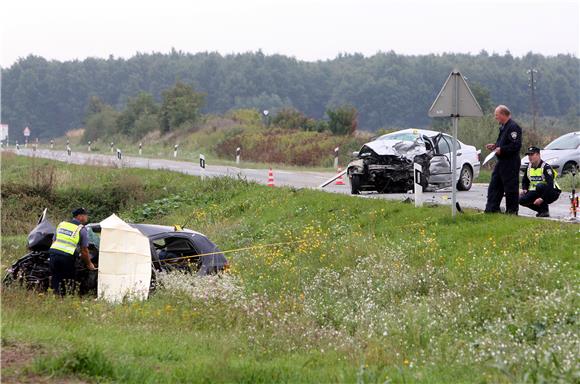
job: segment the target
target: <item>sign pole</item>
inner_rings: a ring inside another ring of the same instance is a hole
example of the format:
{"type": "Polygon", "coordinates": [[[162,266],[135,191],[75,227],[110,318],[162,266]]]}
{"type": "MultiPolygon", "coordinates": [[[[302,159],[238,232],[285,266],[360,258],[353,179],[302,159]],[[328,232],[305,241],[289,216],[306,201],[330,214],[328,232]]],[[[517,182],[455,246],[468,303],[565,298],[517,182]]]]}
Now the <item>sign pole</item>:
{"type": "Polygon", "coordinates": [[[457,159],[456,144],[458,132],[458,117],[459,93],[458,89],[459,83],[458,79],[459,73],[460,72],[454,71],[453,75],[454,79],[454,96],[453,100],[454,108],[454,115],[452,118],[453,129],[452,136],[453,134],[452,147],[452,217],[455,218],[457,213],[456,212],[457,190],[456,186],[457,184],[457,159]]]}
{"type": "Polygon", "coordinates": [[[464,78],[456,68],[451,72],[438,95],[429,110],[428,115],[435,118],[451,117],[452,121],[452,134],[453,138],[452,143],[451,173],[452,193],[452,217],[455,218],[457,209],[457,146],[458,122],[460,117],[483,117],[483,112],[464,78]]]}

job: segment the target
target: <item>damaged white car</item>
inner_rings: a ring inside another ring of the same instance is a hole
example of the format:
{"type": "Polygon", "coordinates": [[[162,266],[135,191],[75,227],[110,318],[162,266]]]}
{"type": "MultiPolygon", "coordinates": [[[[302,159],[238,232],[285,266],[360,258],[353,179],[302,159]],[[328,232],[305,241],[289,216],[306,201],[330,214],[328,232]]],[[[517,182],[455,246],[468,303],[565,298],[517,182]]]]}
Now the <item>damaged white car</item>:
{"type": "MultiPolygon", "coordinates": [[[[414,188],[414,163],[420,164],[423,169],[423,176],[420,183],[424,189],[433,190],[451,186],[452,175],[451,170],[452,142],[453,138],[449,135],[434,131],[418,129],[406,129],[384,135],[370,142],[363,145],[360,151],[352,153],[356,159],[350,162],[347,168],[347,172],[351,187],[351,194],[358,194],[362,191],[376,191],[380,193],[404,193],[414,188]]],[[[470,189],[474,180],[479,176],[480,166],[479,151],[473,146],[457,141],[457,189],[465,191],[470,189]]]]}

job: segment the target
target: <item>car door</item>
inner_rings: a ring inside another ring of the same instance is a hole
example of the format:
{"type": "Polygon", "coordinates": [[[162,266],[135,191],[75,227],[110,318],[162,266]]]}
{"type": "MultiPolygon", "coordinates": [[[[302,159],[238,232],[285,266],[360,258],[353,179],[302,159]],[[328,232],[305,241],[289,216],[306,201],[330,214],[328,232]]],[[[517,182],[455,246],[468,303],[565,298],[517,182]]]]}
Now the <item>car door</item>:
{"type": "Polygon", "coordinates": [[[440,134],[432,139],[435,147],[434,155],[430,164],[430,171],[429,184],[444,184],[451,183],[451,163],[450,159],[451,149],[451,143],[446,139],[444,135],[440,134]]]}

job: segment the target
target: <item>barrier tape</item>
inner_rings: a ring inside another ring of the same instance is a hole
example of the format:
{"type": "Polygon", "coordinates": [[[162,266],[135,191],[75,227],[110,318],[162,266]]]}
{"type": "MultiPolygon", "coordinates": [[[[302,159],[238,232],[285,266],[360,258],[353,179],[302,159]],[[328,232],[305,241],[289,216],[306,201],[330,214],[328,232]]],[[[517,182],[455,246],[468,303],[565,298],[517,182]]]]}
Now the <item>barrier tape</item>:
{"type": "Polygon", "coordinates": [[[269,247],[285,245],[300,243],[306,242],[306,240],[296,240],[298,241],[285,242],[266,244],[248,247],[239,248],[231,250],[216,252],[187,256],[165,259],[159,260],[159,262],[163,262],[181,260],[192,258],[202,257],[220,254],[223,254],[237,252],[254,249],[269,247]]]}

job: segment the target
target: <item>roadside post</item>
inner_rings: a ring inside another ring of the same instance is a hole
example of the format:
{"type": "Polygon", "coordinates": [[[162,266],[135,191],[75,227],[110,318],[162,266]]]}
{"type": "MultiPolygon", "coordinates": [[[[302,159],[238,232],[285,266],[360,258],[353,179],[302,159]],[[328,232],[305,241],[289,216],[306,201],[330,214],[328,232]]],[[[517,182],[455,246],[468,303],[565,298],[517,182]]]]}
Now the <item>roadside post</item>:
{"type": "Polygon", "coordinates": [[[28,138],[30,137],[31,131],[29,127],[28,126],[24,128],[23,133],[23,134],[25,138],[25,143],[24,147],[27,148],[28,142],[28,138]]]}
{"type": "Polygon", "coordinates": [[[111,153],[114,153],[114,142],[111,142],[110,145],[110,149],[111,153]]]}
{"type": "Polygon", "coordinates": [[[139,156],[142,156],[142,144],[140,141],[139,146],[139,156]]]}
{"type": "Polygon", "coordinates": [[[414,163],[414,187],[415,203],[415,207],[422,207],[423,205],[423,187],[421,183],[421,179],[423,175],[422,165],[418,164],[419,163],[414,163]]]}
{"type": "Polygon", "coordinates": [[[336,170],[338,169],[339,153],[339,147],[337,146],[334,150],[334,169],[336,170]]]}
{"type": "Polygon", "coordinates": [[[482,117],[483,113],[481,108],[467,84],[465,79],[456,68],[451,72],[435,100],[429,109],[428,116],[435,118],[444,118],[451,117],[453,125],[452,156],[451,168],[452,172],[452,217],[456,217],[457,183],[457,149],[456,145],[457,141],[458,122],[460,117],[482,117]]]}
{"type": "Polygon", "coordinates": [[[91,152],[91,141],[88,141],[88,152],[91,152]]]}
{"type": "Polygon", "coordinates": [[[173,157],[176,158],[177,158],[178,148],[178,144],[175,144],[174,146],[174,150],[173,157]]]}
{"type": "Polygon", "coordinates": [[[54,149],[54,141],[52,138],[50,141],[50,149],[54,149]]]}
{"type": "Polygon", "coordinates": [[[200,154],[199,159],[199,163],[201,170],[200,174],[202,180],[205,180],[205,171],[206,165],[205,156],[202,154],[200,154]]]}
{"type": "Polygon", "coordinates": [[[67,163],[71,163],[72,150],[69,144],[68,143],[66,147],[67,155],[68,155],[67,158],[67,163]]]}
{"type": "Polygon", "coordinates": [[[33,146],[33,152],[36,152],[37,150],[37,146],[38,148],[39,140],[37,136],[35,139],[35,142],[33,146]]]}
{"type": "Polygon", "coordinates": [[[116,154],[119,165],[119,167],[122,167],[122,152],[118,147],[116,150],[116,154]]]}
{"type": "Polygon", "coordinates": [[[0,124],[0,141],[3,145],[5,141],[5,144],[8,149],[9,147],[9,125],[7,124],[0,124]]]}
{"type": "Polygon", "coordinates": [[[17,140],[15,144],[16,146],[16,150],[19,151],[20,149],[20,147],[18,142],[17,140]]]}
{"type": "Polygon", "coordinates": [[[239,165],[240,163],[241,148],[239,147],[237,147],[236,150],[236,164],[239,165]]]}

